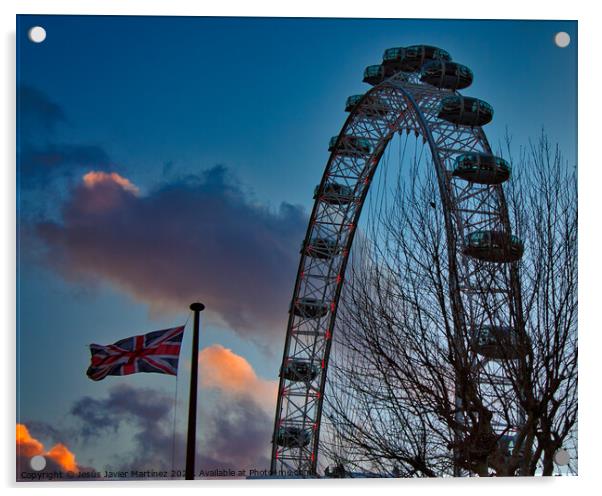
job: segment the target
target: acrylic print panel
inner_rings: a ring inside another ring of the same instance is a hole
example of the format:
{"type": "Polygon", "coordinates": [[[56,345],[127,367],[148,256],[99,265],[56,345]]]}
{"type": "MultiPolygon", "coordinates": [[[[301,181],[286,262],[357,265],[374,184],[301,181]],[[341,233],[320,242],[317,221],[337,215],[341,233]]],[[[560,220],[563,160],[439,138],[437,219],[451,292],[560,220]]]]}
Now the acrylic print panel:
{"type": "Polygon", "coordinates": [[[536,476],[577,474],[577,260],[576,143],[577,23],[573,21],[524,21],[46,16],[17,17],[18,362],[16,448],[18,481],[266,478],[536,476]]]}

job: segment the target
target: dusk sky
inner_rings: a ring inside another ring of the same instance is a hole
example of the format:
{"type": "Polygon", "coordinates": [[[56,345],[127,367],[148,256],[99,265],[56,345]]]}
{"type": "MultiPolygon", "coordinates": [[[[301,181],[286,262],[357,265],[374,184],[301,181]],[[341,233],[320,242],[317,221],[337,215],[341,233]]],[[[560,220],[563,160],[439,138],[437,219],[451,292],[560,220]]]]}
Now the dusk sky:
{"type": "MultiPolygon", "coordinates": [[[[17,415],[27,453],[45,453],[60,466],[127,469],[134,463],[145,469],[171,469],[175,377],[155,374],[139,374],[93,382],[86,377],[90,343],[109,344],[126,337],[186,323],[189,303],[197,299],[208,305],[202,320],[198,467],[267,468],[277,379],[298,258],[315,187],[328,160],[327,140],[343,126],[345,97],[368,90],[361,80],[364,66],[379,63],[385,48],[423,43],[439,46],[475,72],[474,84],[462,93],[487,100],[496,112],[486,132],[495,149],[508,129],[516,148],[537,139],[543,127],[573,165],[577,159],[577,23],[572,21],[470,21],[137,17],[19,16],[17,22],[17,131],[19,237],[17,415]],[[27,30],[37,24],[47,29],[47,40],[37,45],[27,39],[27,30]],[[567,31],[573,40],[567,48],[558,48],[552,40],[558,31],[567,31]]],[[[177,406],[176,468],[183,468],[183,438],[186,420],[190,360],[189,321],[180,360],[177,406]]]]}

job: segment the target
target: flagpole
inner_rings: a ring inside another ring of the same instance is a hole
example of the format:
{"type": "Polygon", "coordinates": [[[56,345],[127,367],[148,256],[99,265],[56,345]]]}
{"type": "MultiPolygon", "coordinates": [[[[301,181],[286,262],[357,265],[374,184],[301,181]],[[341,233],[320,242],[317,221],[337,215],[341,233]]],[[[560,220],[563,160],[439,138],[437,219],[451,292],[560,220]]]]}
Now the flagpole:
{"type": "Polygon", "coordinates": [[[205,307],[202,303],[197,302],[190,304],[190,310],[194,311],[194,319],[191,366],[190,394],[189,399],[188,429],[187,438],[186,464],[185,477],[186,480],[195,480],[195,474],[196,431],[197,401],[198,373],[198,359],[199,337],[199,314],[205,307]]]}

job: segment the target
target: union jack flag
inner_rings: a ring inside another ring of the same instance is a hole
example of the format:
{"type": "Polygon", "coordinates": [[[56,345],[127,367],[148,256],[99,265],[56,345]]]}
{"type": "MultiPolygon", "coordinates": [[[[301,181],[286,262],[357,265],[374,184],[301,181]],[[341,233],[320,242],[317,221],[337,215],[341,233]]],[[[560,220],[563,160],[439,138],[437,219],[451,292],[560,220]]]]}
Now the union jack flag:
{"type": "Polygon", "coordinates": [[[108,375],[127,375],[140,372],[149,373],[159,373],[173,375],[177,375],[177,370],[181,343],[185,326],[181,326],[164,330],[156,331],[143,335],[126,338],[106,346],[95,344],[90,344],[91,358],[91,364],[87,371],[87,376],[94,381],[102,380],[108,375]]]}

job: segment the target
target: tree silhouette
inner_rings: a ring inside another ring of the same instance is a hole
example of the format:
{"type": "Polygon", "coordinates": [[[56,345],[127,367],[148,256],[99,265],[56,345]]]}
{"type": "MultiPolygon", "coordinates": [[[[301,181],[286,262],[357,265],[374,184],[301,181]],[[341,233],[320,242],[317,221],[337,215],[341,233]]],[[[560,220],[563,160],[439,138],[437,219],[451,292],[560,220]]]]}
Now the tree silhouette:
{"type": "Polygon", "coordinates": [[[399,173],[390,187],[391,194],[380,195],[361,236],[356,239],[341,301],[330,368],[321,451],[324,462],[334,464],[327,473],[343,476],[357,472],[404,477],[458,475],[501,476],[564,473],[577,473],[577,200],[576,171],[542,133],[537,142],[522,150],[514,161],[510,137],[505,139],[505,156],[513,166],[512,179],[503,185],[513,232],[524,241],[525,251],[520,263],[508,264],[502,275],[521,299],[522,315],[513,317],[518,329],[507,333],[472,326],[470,309],[473,304],[492,313],[500,301],[495,292],[500,274],[489,262],[476,263],[475,275],[482,290],[465,303],[465,323],[454,322],[448,275],[449,265],[446,234],[434,172],[415,159],[408,174],[399,173]],[[571,461],[565,469],[555,469],[554,455],[560,447],[570,450],[571,461]],[[494,359],[482,355],[487,342],[499,355],[494,359]]]}

